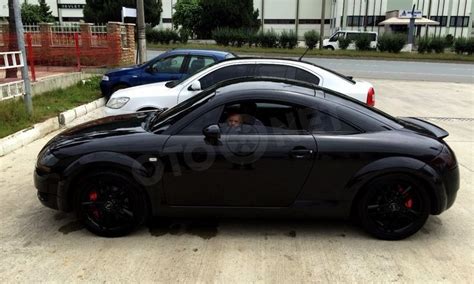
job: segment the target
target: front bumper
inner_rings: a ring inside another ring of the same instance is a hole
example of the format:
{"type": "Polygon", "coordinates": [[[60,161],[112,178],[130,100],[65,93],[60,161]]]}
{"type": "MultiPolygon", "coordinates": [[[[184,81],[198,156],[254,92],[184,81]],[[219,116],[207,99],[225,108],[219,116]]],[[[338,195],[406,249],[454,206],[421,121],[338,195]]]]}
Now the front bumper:
{"type": "Polygon", "coordinates": [[[100,83],[100,88],[103,96],[107,98],[108,99],[112,95],[111,93],[112,87],[112,83],[109,79],[109,81],[103,81],[103,79],[100,83]]]}
{"type": "Polygon", "coordinates": [[[43,173],[37,169],[36,169],[34,173],[34,184],[37,189],[37,196],[39,200],[44,206],[57,210],[61,210],[61,208],[64,208],[65,200],[61,198],[58,194],[59,184],[59,176],[56,174],[47,174],[43,173]]]}

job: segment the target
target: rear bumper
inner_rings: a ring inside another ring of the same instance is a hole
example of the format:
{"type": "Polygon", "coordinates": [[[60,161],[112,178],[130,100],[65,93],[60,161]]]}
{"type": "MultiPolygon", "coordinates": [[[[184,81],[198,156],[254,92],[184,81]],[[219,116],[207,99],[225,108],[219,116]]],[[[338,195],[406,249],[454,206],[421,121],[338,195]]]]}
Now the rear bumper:
{"type": "Polygon", "coordinates": [[[459,169],[457,165],[456,167],[452,169],[447,171],[442,177],[445,187],[447,200],[445,209],[449,209],[454,203],[460,186],[460,180],[459,169]]]}

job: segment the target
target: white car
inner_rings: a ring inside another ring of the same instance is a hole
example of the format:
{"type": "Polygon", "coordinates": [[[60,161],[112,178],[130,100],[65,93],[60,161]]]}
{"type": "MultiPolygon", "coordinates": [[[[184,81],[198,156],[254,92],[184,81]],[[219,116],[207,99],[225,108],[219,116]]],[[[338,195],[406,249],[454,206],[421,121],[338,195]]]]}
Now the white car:
{"type": "Polygon", "coordinates": [[[332,50],[336,50],[340,49],[339,46],[339,39],[347,38],[351,40],[351,42],[347,48],[349,50],[355,50],[356,48],[355,41],[359,36],[363,35],[367,35],[370,39],[370,49],[377,49],[377,42],[378,34],[377,32],[359,31],[346,31],[342,30],[336,32],[327,39],[323,39],[323,48],[332,50]]]}
{"type": "Polygon", "coordinates": [[[373,86],[369,83],[364,81],[355,81],[348,77],[307,62],[285,59],[240,58],[224,61],[208,66],[191,76],[178,81],[161,82],[119,90],[112,95],[106,106],[106,115],[115,115],[169,108],[195,95],[201,91],[217,83],[230,79],[249,76],[260,76],[292,79],[312,83],[347,95],[372,106],[375,104],[375,95],[373,86]]]}

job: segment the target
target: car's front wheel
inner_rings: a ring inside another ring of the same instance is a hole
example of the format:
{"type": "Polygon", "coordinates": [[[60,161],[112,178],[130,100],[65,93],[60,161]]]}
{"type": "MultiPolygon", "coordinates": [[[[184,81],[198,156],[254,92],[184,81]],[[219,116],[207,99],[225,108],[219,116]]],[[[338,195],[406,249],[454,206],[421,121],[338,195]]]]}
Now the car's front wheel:
{"type": "Polygon", "coordinates": [[[128,234],[144,221],[147,211],[146,201],[139,187],[129,178],[117,172],[111,171],[106,171],[89,175],[85,178],[83,183],[76,189],[75,196],[75,206],[78,217],[89,231],[100,236],[113,237],[123,236],[128,234]]]}
{"type": "Polygon", "coordinates": [[[359,200],[358,205],[358,214],[361,224],[367,232],[378,238],[388,240],[396,240],[403,239],[412,235],[418,231],[425,223],[430,213],[430,199],[425,187],[413,177],[400,174],[389,175],[378,178],[369,183],[365,191],[359,200]]]}

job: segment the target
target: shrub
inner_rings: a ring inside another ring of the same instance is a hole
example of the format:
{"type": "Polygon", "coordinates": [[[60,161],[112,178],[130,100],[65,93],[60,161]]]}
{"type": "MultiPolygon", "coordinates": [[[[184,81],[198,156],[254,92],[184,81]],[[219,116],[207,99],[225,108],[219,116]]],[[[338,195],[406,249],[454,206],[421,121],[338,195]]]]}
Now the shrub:
{"type": "Polygon", "coordinates": [[[288,44],[288,48],[291,49],[295,48],[298,44],[298,38],[296,34],[293,30],[290,30],[288,36],[289,37],[288,44]]]}
{"type": "Polygon", "coordinates": [[[231,32],[229,28],[225,27],[223,28],[218,28],[212,31],[212,39],[214,39],[218,45],[228,46],[231,40],[231,32]]]}
{"type": "Polygon", "coordinates": [[[466,53],[470,55],[474,53],[474,38],[468,38],[470,39],[463,38],[459,38],[454,41],[454,51],[458,54],[462,54],[466,53]]]}
{"type": "Polygon", "coordinates": [[[467,45],[466,52],[470,55],[472,55],[474,52],[474,38],[472,37],[467,40],[467,45]]]}
{"type": "Polygon", "coordinates": [[[338,41],[339,48],[343,50],[346,50],[352,41],[351,39],[347,38],[339,38],[338,41]]]}
{"type": "Polygon", "coordinates": [[[431,49],[430,45],[431,43],[431,39],[427,37],[424,37],[419,39],[417,44],[418,46],[418,53],[431,53],[431,49]]]}
{"type": "Polygon", "coordinates": [[[448,48],[453,47],[454,42],[454,38],[453,35],[449,34],[445,36],[445,47],[448,48]]]}
{"type": "Polygon", "coordinates": [[[311,30],[304,33],[304,35],[305,43],[308,48],[312,49],[315,47],[319,40],[320,35],[319,34],[319,33],[314,30],[311,30]]]}
{"type": "Polygon", "coordinates": [[[401,33],[395,34],[386,33],[384,34],[378,38],[378,42],[377,47],[381,52],[384,52],[399,53],[403,48],[406,43],[407,39],[405,34],[399,34],[401,33]]]}
{"type": "Polygon", "coordinates": [[[180,40],[180,37],[176,31],[170,29],[162,30],[158,30],[150,28],[146,28],[146,37],[149,42],[155,43],[168,44],[172,41],[175,43],[176,42],[180,40]]]}
{"type": "Polygon", "coordinates": [[[277,46],[278,44],[278,36],[274,31],[273,29],[270,30],[265,32],[261,31],[258,34],[258,41],[261,46],[265,48],[272,48],[277,46]]]}
{"type": "Polygon", "coordinates": [[[259,44],[259,40],[258,35],[255,31],[251,30],[248,30],[247,33],[247,42],[249,47],[252,47],[253,45],[257,47],[259,44]]]}
{"type": "Polygon", "coordinates": [[[297,37],[294,31],[292,30],[288,31],[290,32],[284,30],[280,35],[279,39],[279,43],[281,48],[286,48],[293,49],[297,44],[297,37]]]}
{"type": "Polygon", "coordinates": [[[357,50],[361,50],[363,51],[370,50],[370,46],[371,40],[368,34],[361,34],[356,38],[355,43],[357,50]]]}
{"type": "Polygon", "coordinates": [[[184,44],[186,44],[188,41],[190,34],[191,33],[187,30],[183,28],[182,27],[179,31],[179,41],[184,44]]]}
{"type": "Polygon", "coordinates": [[[247,42],[248,36],[247,32],[243,29],[232,29],[230,33],[231,45],[234,46],[241,47],[247,42]]]}
{"type": "Polygon", "coordinates": [[[446,44],[444,39],[440,37],[433,37],[430,42],[429,47],[430,49],[439,54],[444,52],[445,46],[446,44]]]}

